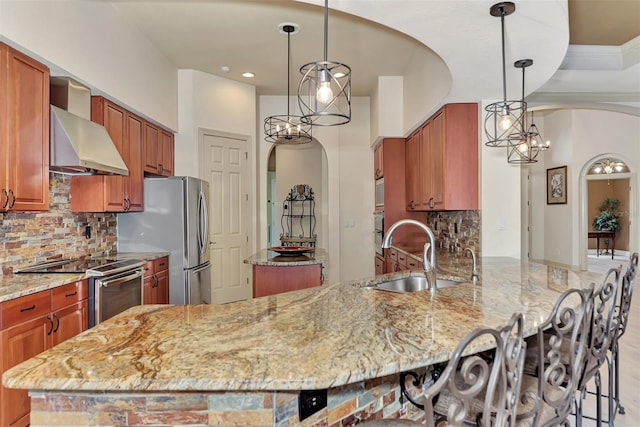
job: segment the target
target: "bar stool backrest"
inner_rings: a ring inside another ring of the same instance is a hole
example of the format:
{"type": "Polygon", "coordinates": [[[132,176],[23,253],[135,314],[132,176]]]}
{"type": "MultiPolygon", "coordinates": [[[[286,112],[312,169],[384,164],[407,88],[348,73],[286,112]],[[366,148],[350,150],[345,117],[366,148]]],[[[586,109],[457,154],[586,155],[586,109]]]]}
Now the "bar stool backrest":
{"type": "Polygon", "coordinates": [[[621,279],[621,285],[619,290],[620,296],[619,301],[618,314],[615,320],[617,324],[618,333],[615,339],[619,339],[625,332],[628,321],[631,303],[634,287],[638,264],[638,252],[631,254],[629,264],[624,274],[621,279]]]}
{"type": "Polygon", "coordinates": [[[548,318],[537,329],[535,345],[532,343],[532,355],[536,360],[535,385],[523,392],[521,401],[528,410],[519,415],[519,420],[526,420],[535,426],[559,425],[568,424],[567,419],[570,414],[575,395],[587,360],[590,325],[593,303],[593,284],[587,289],[569,289],[563,292],[556,302],[548,318]]]}

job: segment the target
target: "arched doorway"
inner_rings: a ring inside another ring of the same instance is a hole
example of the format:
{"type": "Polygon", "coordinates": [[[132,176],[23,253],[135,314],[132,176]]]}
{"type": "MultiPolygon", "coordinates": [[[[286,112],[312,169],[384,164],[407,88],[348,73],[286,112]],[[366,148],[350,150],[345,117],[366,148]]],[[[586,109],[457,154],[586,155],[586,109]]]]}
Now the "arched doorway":
{"type": "Polygon", "coordinates": [[[311,143],[299,145],[275,145],[270,149],[267,164],[267,246],[279,246],[282,229],[281,220],[283,212],[283,202],[286,196],[293,186],[303,184],[309,185],[313,190],[315,198],[315,234],[317,234],[316,247],[325,247],[327,240],[327,213],[326,206],[329,199],[328,189],[327,158],[324,148],[315,138],[311,143]]]}
{"type": "Polygon", "coordinates": [[[594,230],[594,218],[598,215],[600,206],[607,198],[617,200],[618,204],[616,212],[621,228],[616,231],[616,248],[632,252],[637,250],[638,245],[634,222],[636,202],[636,190],[637,184],[636,173],[630,170],[624,156],[616,153],[605,153],[592,158],[584,164],[580,172],[580,187],[579,191],[580,209],[579,234],[580,270],[588,270],[588,256],[590,247],[588,235],[589,231],[594,230]]]}

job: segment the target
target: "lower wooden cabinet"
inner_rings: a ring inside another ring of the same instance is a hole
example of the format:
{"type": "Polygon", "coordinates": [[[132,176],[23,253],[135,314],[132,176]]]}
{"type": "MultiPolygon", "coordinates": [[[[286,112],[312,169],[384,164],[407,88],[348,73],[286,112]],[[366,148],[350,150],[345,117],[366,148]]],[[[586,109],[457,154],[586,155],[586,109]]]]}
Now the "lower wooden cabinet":
{"type": "Polygon", "coordinates": [[[379,255],[375,255],[375,275],[385,274],[385,262],[383,257],[379,255]]]}
{"type": "MultiPolygon", "coordinates": [[[[2,351],[0,364],[2,373],[14,366],[74,336],[88,328],[87,280],[83,280],[46,291],[41,292],[0,303],[0,343],[2,351]]],[[[29,426],[30,401],[27,390],[6,389],[0,383],[0,426],[29,426]]]]}
{"type": "Polygon", "coordinates": [[[276,266],[253,265],[253,298],[271,295],[318,286],[322,284],[322,264],[312,264],[310,265],[276,266]]]}
{"type": "Polygon", "coordinates": [[[145,270],[143,288],[143,304],[169,304],[169,286],[168,263],[168,257],[163,257],[152,261],[148,261],[145,266],[145,270]]]}

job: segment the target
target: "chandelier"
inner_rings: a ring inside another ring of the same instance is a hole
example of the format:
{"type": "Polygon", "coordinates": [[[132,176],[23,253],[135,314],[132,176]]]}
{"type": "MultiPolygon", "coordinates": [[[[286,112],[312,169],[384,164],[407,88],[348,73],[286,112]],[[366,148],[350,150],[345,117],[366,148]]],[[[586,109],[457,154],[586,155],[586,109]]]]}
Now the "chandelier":
{"type": "Polygon", "coordinates": [[[516,8],[514,2],[500,2],[490,7],[490,15],[501,18],[502,50],[502,70],[503,100],[490,104],[485,107],[486,115],[484,125],[486,137],[489,140],[484,144],[490,147],[506,147],[519,144],[524,130],[522,127],[522,117],[526,111],[526,103],[522,100],[507,100],[506,81],[505,44],[504,17],[513,13],[516,8]]]}
{"type": "Polygon", "coordinates": [[[303,120],[301,116],[291,115],[289,106],[290,102],[290,63],[291,57],[290,36],[297,33],[299,29],[296,24],[285,23],[279,25],[279,31],[287,36],[287,115],[276,115],[265,118],[264,125],[265,141],[277,144],[304,144],[312,141],[311,129],[311,125],[303,120]]]}
{"type": "Polygon", "coordinates": [[[533,111],[532,114],[531,124],[527,129],[527,105],[525,101],[525,69],[533,64],[533,59],[523,59],[515,62],[514,67],[522,69],[522,102],[525,107],[525,111],[522,115],[521,130],[528,129],[520,135],[510,135],[511,140],[516,144],[507,146],[507,159],[509,164],[529,164],[537,162],[536,159],[540,152],[548,149],[550,145],[549,141],[544,142],[537,127],[533,121],[533,111]]]}
{"type": "Polygon", "coordinates": [[[630,172],[627,166],[625,163],[615,159],[607,158],[594,163],[591,168],[589,173],[596,174],[602,174],[623,173],[630,172]]]}
{"type": "Polygon", "coordinates": [[[345,124],[351,121],[351,70],[349,66],[338,62],[328,61],[328,0],[325,0],[324,15],[324,60],[305,64],[300,69],[302,77],[298,90],[298,101],[300,109],[303,115],[302,120],[315,126],[332,126],[345,124]]]}

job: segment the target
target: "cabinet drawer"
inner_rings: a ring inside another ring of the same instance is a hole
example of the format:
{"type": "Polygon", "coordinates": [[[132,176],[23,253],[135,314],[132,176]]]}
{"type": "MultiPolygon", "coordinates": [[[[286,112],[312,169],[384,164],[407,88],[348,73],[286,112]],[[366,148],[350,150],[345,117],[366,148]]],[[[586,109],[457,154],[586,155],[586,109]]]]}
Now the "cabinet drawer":
{"type": "Polygon", "coordinates": [[[397,259],[399,263],[406,263],[407,259],[407,255],[406,254],[402,252],[398,252],[397,255],[397,259]]]}
{"type": "Polygon", "coordinates": [[[160,271],[167,270],[168,268],[168,257],[163,257],[158,259],[154,260],[154,272],[156,272],[156,273],[160,271]]]}
{"type": "Polygon", "coordinates": [[[51,291],[51,310],[55,311],[80,301],[87,298],[87,280],[82,280],[56,288],[51,291]]]}
{"type": "Polygon", "coordinates": [[[48,314],[50,311],[50,291],[43,291],[31,295],[18,298],[4,302],[0,304],[1,317],[0,328],[5,329],[17,324],[48,314]]]}
{"type": "Polygon", "coordinates": [[[398,260],[398,253],[397,249],[393,248],[390,248],[388,251],[389,257],[391,260],[396,261],[398,260]]]}
{"type": "Polygon", "coordinates": [[[418,261],[412,257],[410,257],[408,256],[406,261],[407,269],[413,270],[421,268],[421,262],[418,261]]]}

